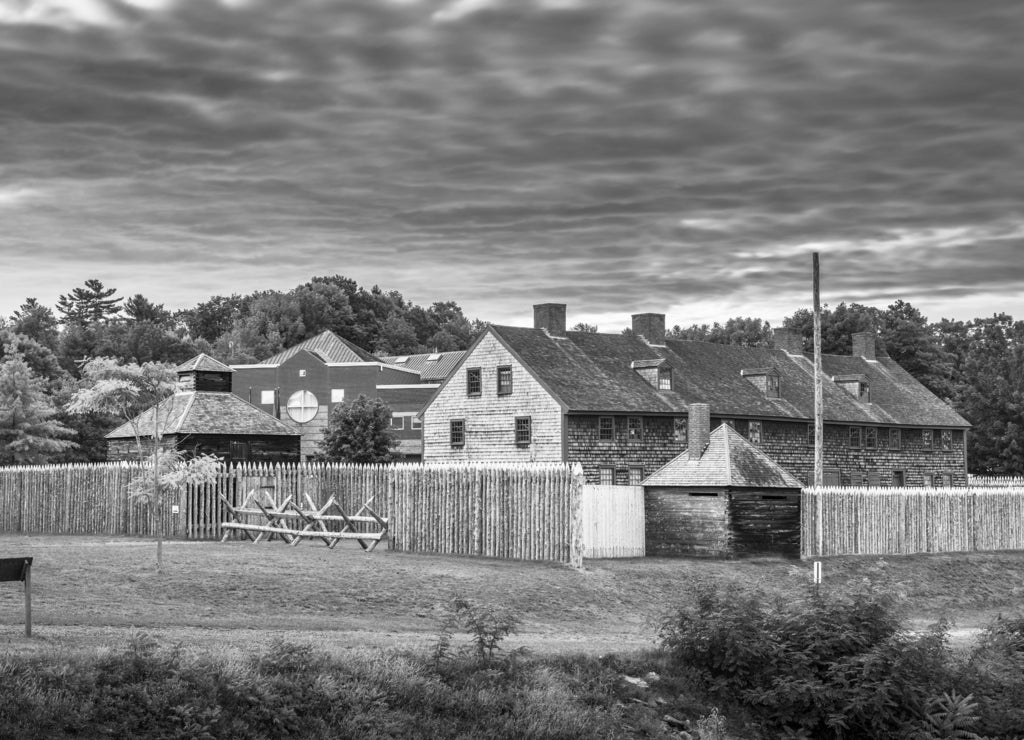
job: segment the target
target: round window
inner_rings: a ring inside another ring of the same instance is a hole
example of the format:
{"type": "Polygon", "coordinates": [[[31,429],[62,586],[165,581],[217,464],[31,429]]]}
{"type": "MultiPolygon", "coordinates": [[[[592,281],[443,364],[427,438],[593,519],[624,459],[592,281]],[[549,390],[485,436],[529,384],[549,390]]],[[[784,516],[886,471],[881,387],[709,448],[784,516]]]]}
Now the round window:
{"type": "Polygon", "coordinates": [[[305,423],[312,420],[316,416],[319,407],[317,399],[311,392],[302,390],[294,393],[289,397],[286,407],[287,412],[290,418],[299,423],[305,423]]]}

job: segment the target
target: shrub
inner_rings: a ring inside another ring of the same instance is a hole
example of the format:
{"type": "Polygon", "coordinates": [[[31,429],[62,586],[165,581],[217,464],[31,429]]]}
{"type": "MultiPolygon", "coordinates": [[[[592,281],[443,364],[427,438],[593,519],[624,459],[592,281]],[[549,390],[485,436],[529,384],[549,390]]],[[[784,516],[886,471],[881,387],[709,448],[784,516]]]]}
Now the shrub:
{"type": "Polygon", "coordinates": [[[663,622],[660,637],[677,669],[695,670],[710,695],[753,711],[769,729],[813,737],[900,737],[923,723],[929,702],[954,687],[944,625],[918,637],[900,632],[900,621],[891,599],[868,588],[852,593],[818,596],[811,593],[787,602],[769,601],[756,590],[732,589],[727,592],[711,581],[697,580],[690,587],[692,599],[663,622]]]}

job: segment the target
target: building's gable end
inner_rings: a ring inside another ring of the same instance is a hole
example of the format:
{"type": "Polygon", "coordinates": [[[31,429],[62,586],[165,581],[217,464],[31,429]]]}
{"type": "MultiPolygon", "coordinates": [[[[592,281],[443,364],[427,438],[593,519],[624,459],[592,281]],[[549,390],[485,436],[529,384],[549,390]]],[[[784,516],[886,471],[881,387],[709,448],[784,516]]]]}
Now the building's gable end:
{"type": "Polygon", "coordinates": [[[512,462],[561,462],[563,458],[563,407],[531,372],[494,330],[488,329],[475,343],[449,378],[436,391],[422,412],[424,461],[482,460],[512,462]],[[475,391],[470,389],[468,374],[472,369],[475,391]],[[499,377],[511,381],[511,387],[499,383],[499,377]]]}

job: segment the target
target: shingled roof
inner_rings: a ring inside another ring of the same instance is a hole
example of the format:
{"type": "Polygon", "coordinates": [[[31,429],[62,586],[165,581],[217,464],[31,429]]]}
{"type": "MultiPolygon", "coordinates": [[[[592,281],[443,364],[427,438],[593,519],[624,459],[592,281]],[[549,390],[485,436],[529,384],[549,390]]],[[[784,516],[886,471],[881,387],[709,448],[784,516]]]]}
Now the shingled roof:
{"type": "MultiPolygon", "coordinates": [[[[186,434],[219,435],[285,435],[298,436],[298,432],[271,415],[231,393],[217,392],[190,391],[176,393],[138,415],[134,420],[142,436],[151,437],[155,414],[157,418],[158,430],[161,435],[186,434]]],[[[106,435],[108,439],[129,438],[134,437],[132,425],[126,422],[106,435]]]]}
{"type": "Polygon", "coordinates": [[[204,353],[200,354],[185,362],[176,367],[175,371],[179,373],[188,372],[224,372],[231,373],[235,372],[232,368],[227,365],[204,353]]]}
{"type": "MultiPolygon", "coordinates": [[[[611,413],[685,413],[690,403],[708,403],[716,416],[809,420],[813,418],[813,363],[804,355],[792,355],[782,350],[667,339],[664,346],[652,346],[635,334],[605,334],[568,331],[564,337],[553,337],[545,330],[491,325],[489,330],[524,362],[568,412],[611,413]],[[662,357],[672,369],[671,390],[657,390],[634,369],[636,361],[648,361],[662,357]],[[780,398],[769,398],[742,373],[751,368],[775,369],[780,377],[780,398]]],[[[824,355],[823,370],[827,376],[863,374],[870,384],[870,401],[856,399],[833,382],[823,383],[824,417],[828,422],[969,428],[970,424],[886,355],[870,361],[862,357],[824,355]]]]}
{"type": "Polygon", "coordinates": [[[301,350],[306,350],[315,354],[328,363],[380,362],[378,358],[354,344],[338,336],[331,331],[327,330],[311,338],[297,344],[257,364],[264,365],[278,365],[286,361],[301,350]]]}
{"type": "Polygon", "coordinates": [[[728,425],[722,424],[711,432],[708,446],[697,460],[691,460],[688,452],[684,452],[642,481],[643,486],[711,487],[720,488],[772,488],[801,489],[803,484],[773,461],[763,452],[728,425]]]}

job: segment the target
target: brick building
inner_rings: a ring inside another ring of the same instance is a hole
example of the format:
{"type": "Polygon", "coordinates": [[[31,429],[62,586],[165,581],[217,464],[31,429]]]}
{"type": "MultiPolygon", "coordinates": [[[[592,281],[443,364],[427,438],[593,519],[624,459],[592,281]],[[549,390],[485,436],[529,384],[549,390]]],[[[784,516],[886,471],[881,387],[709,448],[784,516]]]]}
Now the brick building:
{"type": "MultiPolygon", "coordinates": [[[[774,348],[756,348],[666,339],[664,314],[634,314],[631,334],[606,334],[566,331],[565,304],[541,304],[534,307],[534,328],[490,326],[478,339],[449,377],[442,382],[423,412],[423,460],[579,461],[590,483],[638,483],[687,448],[687,412],[694,403],[709,405],[711,429],[726,423],[801,482],[810,480],[813,468],[813,362],[801,352],[800,337],[785,329],[776,330],[774,348]]],[[[966,484],[966,432],[970,424],[885,355],[876,352],[873,334],[855,334],[851,356],[824,355],[824,450],[826,483],[883,485],[966,484]]]]}
{"type": "Polygon", "coordinates": [[[258,363],[232,366],[231,390],[235,395],[264,410],[301,435],[301,455],[304,460],[316,455],[333,406],[364,396],[382,399],[392,409],[392,427],[400,442],[395,451],[400,460],[410,462],[420,460],[422,449],[421,432],[417,415],[438,386],[436,378],[443,377],[443,369],[452,369],[461,353],[438,353],[441,362],[427,362],[428,355],[391,358],[388,363],[328,330],[258,363]]]}

